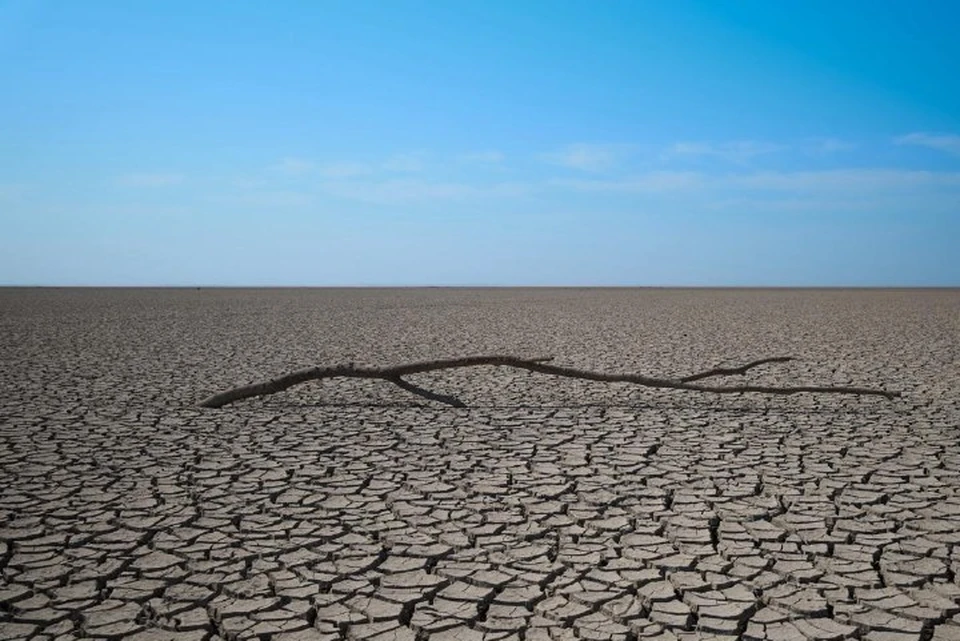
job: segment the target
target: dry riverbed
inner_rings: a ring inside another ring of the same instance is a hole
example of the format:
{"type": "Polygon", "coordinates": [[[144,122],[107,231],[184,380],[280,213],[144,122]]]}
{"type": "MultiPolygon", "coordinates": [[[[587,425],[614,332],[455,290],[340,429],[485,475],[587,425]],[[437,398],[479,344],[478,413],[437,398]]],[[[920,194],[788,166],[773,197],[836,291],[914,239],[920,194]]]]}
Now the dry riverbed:
{"type": "Polygon", "coordinates": [[[463,289],[377,290],[0,290],[0,639],[130,638],[140,641],[238,639],[516,640],[585,639],[960,639],[960,291],[463,289]],[[462,399],[467,409],[434,404],[382,381],[331,380],[213,410],[195,406],[213,392],[316,364],[388,365],[426,359],[497,353],[556,357],[556,364],[672,377],[775,355],[794,355],[802,361],[767,365],[728,382],[859,385],[903,391],[903,398],[720,396],[561,379],[504,368],[473,368],[412,377],[418,385],[462,399]]]}

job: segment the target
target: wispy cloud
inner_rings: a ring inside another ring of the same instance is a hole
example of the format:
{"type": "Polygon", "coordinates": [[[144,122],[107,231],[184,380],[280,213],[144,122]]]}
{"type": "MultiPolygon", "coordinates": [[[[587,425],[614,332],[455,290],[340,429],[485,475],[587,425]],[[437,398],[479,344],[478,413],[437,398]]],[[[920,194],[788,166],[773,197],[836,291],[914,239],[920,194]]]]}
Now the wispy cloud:
{"type": "Polygon", "coordinates": [[[322,164],[317,167],[317,172],[321,177],[333,179],[347,178],[366,175],[371,173],[372,169],[366,164],[353,162],[337,162],[335,163],[326,163],[322,164]]]}
{"type": "Polygon", "coordinates": [[[926,147],[955,155],[960,155],[960,135],[940,133],[916,132],[895,138],[894,143],[901,145],[914,145],[926,147]]]}
{"type": "Polygon", "coordinates": [[[738,196],[727,198],[712,198],[703,204],[706,209],[719,212],[728,211],[760,213],[795,213],[799,214],[815,212],[879,212],[898,203],[889,197],[875,198],[859,195],[832,198],[819,195],[808,196],[779,193],[765,197],[756,195],[738,196]]]}
{"type": "MultiPolygon", "coordinates": [[[[276,181],[277,174],[262,176],[248,187],[263,194],[266,199],[288,204],[304,204],[302,194],[368,203],[391,205],[476,202],[484,199],[561,198],[573,192],[598,194],[598,198],[643,198],[689,203],[749,203],[770,210],[815,210],[817,206],[867,209],[885,198],[901,204],[914,197],[925,202],[960,203],[960,172],[890,168],[798,168],[790,170],[764,170],[761,163],[735,162],[729,166],[709,165],[688,167],[667,164],[660,169],[641,169],[646,163],[628,163],[631,147],[624,145],[575,145],[539,157],[547,162],[582,172],[577,174],[556,170],[544,176],[540,167],[513,182],[493,182],[481,179],[477,165],[499,167],[504,155],[495,150],[450,156],[446,160],[466,164],[437,173],[422,164],[423,153],[402,154],[386,161],[323,163],[289,157],[273,168],[306,179],[276,181]]],[[[749,141],[719,144],[701,143],[678,143],[670,147],[670,154],[717,157],[733,161],[742,161],[789,148],[781,145],[749,141]]],[[[827,154],[853,148],[853,144],[835,137],[800,141],[791,146],[794,151],[817,149],[827,154]]]]}
{"type": "Polygon", "coordinates": [[[287,157],[271,167],[271,170],[291,177],[317,176],[325,178],[345,178],[367,174],[371,172],[371,168],[365,164],[351,161],[333,162],[318,162],[303,158],[287,157]]]}
{"type": "Polygon", "coordinates": [[[656,171],[635,175],[626,179],[614,180],[556,180],[551,183],[556,186],[568,188],[578,191],[603,192],[642,193],[665,192],[686,189],[700,188],[705,184],[706,176],[696,172],[668,171],[656,171]]]}
{"type": "Polygon", "coordinates": [[[327,162],[319,162],[302,158],[285,158],[269,168],[271,172],[281,174],[293,178],[310,178],[331,179],[352,178],[358,176],[364,176],[374,172],[374,168],[365,163],[349,161],[327,162]]]}
{"type": "Polygon", "coordinates": [[[663,171],[650,172],[616,180],[553,180],[552,185],[577,191],[639,193],[650,193],[675,191],[713,193],[751,193],[774,192],[801,194],[822,193],[873,194],[918,189],[938,190],[942,192],[956,192],[960,197],[960,172],[944,172],[890,169],[838,169],[809,171],[767,171],[721,174],[709,174],[701,172],[663,171]]]}
{"type": "Polygon", "coordinates": [[[226,204],[232,207],[246,207],[276,209],[293,209],[300,208],[314,204],[316,195],[300,190],[269,188],[261,188],[257,187],[232,191],[226,193],[211,195],[209,198],[211,202],[219,204],[226,204]]]}
{"type": "Polygon", "coordinates": [[[422,153],[413,152],[411,153],[395,154],[386,160],[383,164],[383,168],[390,172],[409,173],[414,173],[423,171],[425,167],[424,157],[422,153]]]}
{"type": "Polygon", "coordinates": [[[151,188],[169,186],[179,184],[183,182],[184,176],[178,173],[134,173],[128,174],[118,177],[117,181],[121,186],[139,188],[151,188]]]}
{"type": "Polygon", "coordinates": [[[953,188],[960,187],[960,172],[946,172],[875,168],[873,169],[844,169],[809,171],[777,172],[766,171],[742,175],[734,175],[718,178],[716,184],[723,186],[757,190],[821,191],[866,191],[871,192],[897,190],[925,187],[940,187],[953,188]]]}
{"type": "Polygon", "coordinates": [[[414,203],[459,201],[481,198],[502,198],[519,197],[529,193],[530,188],[527,184],[506,182],[489,185],[479,185],[461,182],[447,182],[405,179],[379,181],[347,181],[324,183],[320,190],[327,194],[346,199],[372,203],[392,205],[414,203]]]}
{"type": "Polygon", "coordinates": [[[698,142],[676,142],[667,149],[667,156],[706,157],[710,157],[734,163],[745,163],[758,156],[769,154],[785,150],[787,146],[766,142],[749,140],[720,143],[698,142]]]}
{"type": "Polygon", "coordinates": [[[505,155],[501,152],[493,150],[486,151],[476,152],[461,155],[459,159],[464,162],[486,164],[497,164],[503,162],[505,159],[505,155]]]}
{"type": "Polygon", "coordinates": [[[850,151],[856,149],[858,145],[852,142],[836,138],[826,137],[828,138],[812,138],[807,140],[804,146],[807,152],[816,155],[825,155],[850,151]]]}
{"type": "Polygon", "coordinates": [[[548,163],[582,171],[599,172],[615,168],[628,155],[633,146],[628,145],[605,145],[575,144],[555,152],[541,154],[540,158],[548,163]]]}
{"type": "Polygon", "coordinates": [[[315,162],[306,159],[293,157],[287,157],[271,167],[271,169],[289,175],[304,175],[312,172],[316,170],[317,166],[315,162]]]}

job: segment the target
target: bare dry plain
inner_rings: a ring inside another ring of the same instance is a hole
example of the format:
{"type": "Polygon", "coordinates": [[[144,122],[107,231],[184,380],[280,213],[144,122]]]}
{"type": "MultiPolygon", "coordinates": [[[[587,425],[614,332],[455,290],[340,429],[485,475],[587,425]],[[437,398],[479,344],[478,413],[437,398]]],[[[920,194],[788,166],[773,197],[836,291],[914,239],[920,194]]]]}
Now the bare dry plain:
{"type": "Polygon", "coordinates": [[[260,639],[492,640],[497,639],[960,639],[960,290],[393,289],[0,289],[0,638],[181,640],[260,639]],[[207,410],[196,404],[211,393],[305,367],[346,362],[381,365],[477,354],[552,355],[560,365],[670,377],[771,356],[796,355],[798,362],[767,365],[722,382],[856,384],[904,392],[902,397],[716,395],[563,379],[508,368],[480,367],[418,375],[412,382],[465,401],[467,409],[435,404],[382,381],[342,379],[304,384],[280,394],[207,410]]]}

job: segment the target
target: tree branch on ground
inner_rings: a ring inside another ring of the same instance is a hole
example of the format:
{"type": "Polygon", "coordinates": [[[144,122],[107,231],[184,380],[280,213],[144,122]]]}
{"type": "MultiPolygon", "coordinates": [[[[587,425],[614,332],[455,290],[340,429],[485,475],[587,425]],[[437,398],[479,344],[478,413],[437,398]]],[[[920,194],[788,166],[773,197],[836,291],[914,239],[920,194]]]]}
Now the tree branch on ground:
{"type": "Polygon", "coordinates": [[[651,377],[637,374],[607,373],[554,365],[549,363],[554,357],[546,357],[525,359],[512,356],[495,355],[433,360],[381,368],[358,366],[352,364],[304,369],[266,381],[235,388],[213,395],[200,403],[201,407],[218,408],[239,400],[274,394],[308,381],[335,378],[356,378],[385,380],[421,397],[456,407],[466,407],[464,403],[455,397],[432,392],[407,381],[404,377],[412,375],[449,369],[483,366],[509,367],[555,376],[601,382],[630,383],[646,387],[722,394],[733,393],[756,393],[782,395],[810,393],[881,396],[891,400],[900,396],[900,392],[849,386],[795,386],[743,385],[720,386],[706,385],[694,382],[711,377],[745,374],[749,370],[760,365],[792,361],[794,357],[784,356],[767,358],[730,368],[719,367],[675,379],[651,377]]]}

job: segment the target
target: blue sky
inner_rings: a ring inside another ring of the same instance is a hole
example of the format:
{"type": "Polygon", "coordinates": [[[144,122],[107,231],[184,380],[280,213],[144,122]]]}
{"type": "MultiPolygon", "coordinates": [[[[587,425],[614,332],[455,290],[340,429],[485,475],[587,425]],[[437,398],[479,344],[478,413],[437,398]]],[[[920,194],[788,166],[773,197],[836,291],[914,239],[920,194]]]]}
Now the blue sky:
{"type": "Polygon", "coordinates": [[[0,284],[227,285],[960,285],[960,12],[955,2],[632,2],[622,1],[160,2],[0,0],[0,284]]]}

